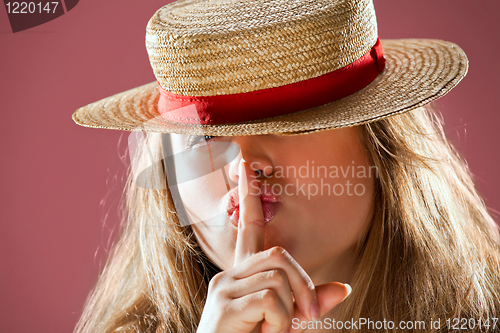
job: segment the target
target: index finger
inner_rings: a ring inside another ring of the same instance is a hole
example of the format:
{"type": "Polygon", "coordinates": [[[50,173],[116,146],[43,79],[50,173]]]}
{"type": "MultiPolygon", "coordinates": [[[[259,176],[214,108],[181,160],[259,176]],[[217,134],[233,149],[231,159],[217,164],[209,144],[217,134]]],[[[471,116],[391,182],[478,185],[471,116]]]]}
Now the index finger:
{"type": "Polygon", "coordinates": [[[255,177],[249,165],[242,159],[239,165],[239,181],[238,185],[239,201],[239,216],[238,231],[236,243],[234,267],[250,256],[264,250],[264,218],[261,200],[260,199],[260,189],[258,180],[255,177]]]}

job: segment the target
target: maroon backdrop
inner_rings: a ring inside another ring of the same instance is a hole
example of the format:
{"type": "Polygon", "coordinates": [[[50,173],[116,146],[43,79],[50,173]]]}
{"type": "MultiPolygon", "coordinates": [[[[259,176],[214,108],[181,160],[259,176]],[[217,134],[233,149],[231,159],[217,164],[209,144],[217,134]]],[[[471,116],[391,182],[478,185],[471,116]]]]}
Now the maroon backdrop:
{"type": "MultiPolygon", "coordinates": [[[[1,176],[0,287],[0,331],[12,333],[48,333],[71,332],[78,318],[86,296],[95,282],[118,224],[118,203],[121,191],[121,180],[125,167],[120,158],[125,145],[118,143],[122,132],[82,128],[73,123],[70,116],[76,108],[110,95],[154,80],[144,45],[145,26],[150,16],[167,1],[152,0],[146,1],[89,0],[81,2],[70,12],[46,24],[14,34],[10,29],[5,8],[0,9],[0,57],[1,176]]],[[[456,42],[467,52],[471,63],[469,74],[457,88],[438,102],[444,114],[447,132],[468,161],[480,191],[491,209],[500,209],[500,177],[497,171],[500,116],[499,72],[500,34],[497,14],[500,10],[500,2],[496,0],[376,0],[380,38],[399,38],[410,37],[437,38],[456,42]]]]}

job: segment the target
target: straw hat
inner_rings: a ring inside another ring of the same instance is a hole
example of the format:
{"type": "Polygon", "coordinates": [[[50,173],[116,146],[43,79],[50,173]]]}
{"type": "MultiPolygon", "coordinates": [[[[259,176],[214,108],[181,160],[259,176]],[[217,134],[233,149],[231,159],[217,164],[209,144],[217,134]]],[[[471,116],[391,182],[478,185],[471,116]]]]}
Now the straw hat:
{"type": "Polygon", "coordinates": [[[146,37],[146,45],[152,67],[158,81],[112,96],[78,109],[72,116],[78,125],[98,128],[198,134],[203,135],[251,135],[273,133],[296,134],[361,124],[411,110],[428,103],[447,93],[467,74],[468,62],[465,53],[455,44],[439,40],[419,39],[379,40],[374,8],[371,0],[216,0],[212,1],[181,0],[160,8],[148,22],[146,37]]]}

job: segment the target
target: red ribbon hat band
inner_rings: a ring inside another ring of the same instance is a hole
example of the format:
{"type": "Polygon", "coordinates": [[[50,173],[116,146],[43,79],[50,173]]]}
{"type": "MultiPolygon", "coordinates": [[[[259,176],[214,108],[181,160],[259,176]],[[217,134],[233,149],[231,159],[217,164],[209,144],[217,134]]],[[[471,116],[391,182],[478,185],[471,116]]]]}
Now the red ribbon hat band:
{"type": "Polygon", "coordinates": [[[371,50],[359,59],[347,66],[321,76],[298,82],[278,87],[237,94],[209,96],[186,96],[173,94],[165,90],[159,85],[160,97],[158,103],[158,110],[162,116],[169,120],[177,123],[210,125],[234,123],[249,121],[284,115],[312,108],[326,104],[350,95],[362,89],[375,79],[383,70],[385,66],[385,61],[380,41],[378,40],[371,50]]]}

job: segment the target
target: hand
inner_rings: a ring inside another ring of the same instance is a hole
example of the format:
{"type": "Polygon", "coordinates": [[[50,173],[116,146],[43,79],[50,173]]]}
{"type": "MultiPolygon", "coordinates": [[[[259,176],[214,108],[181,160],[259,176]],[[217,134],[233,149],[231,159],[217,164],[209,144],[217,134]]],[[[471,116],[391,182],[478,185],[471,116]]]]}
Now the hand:
{"type": "Polygon", "coordinates": [[[345,285],[334,282],[315,287],[311,279],[298,263],[282,247],[275,247],[264,251],[264,220],[258,185],[248,186],[251,181],[257,182],[248,164],[242,160],[239,166],[239,221],[234,263],[233,268],[219,273],[213,277],[209,285],[207,299],[197,333],[241,333],[260,332],[265,333],[300,332],[304,331],[290,328],[293,317],[302,321],[317,319],[328,312],[348,295],[349,291],[345,285]]]}

